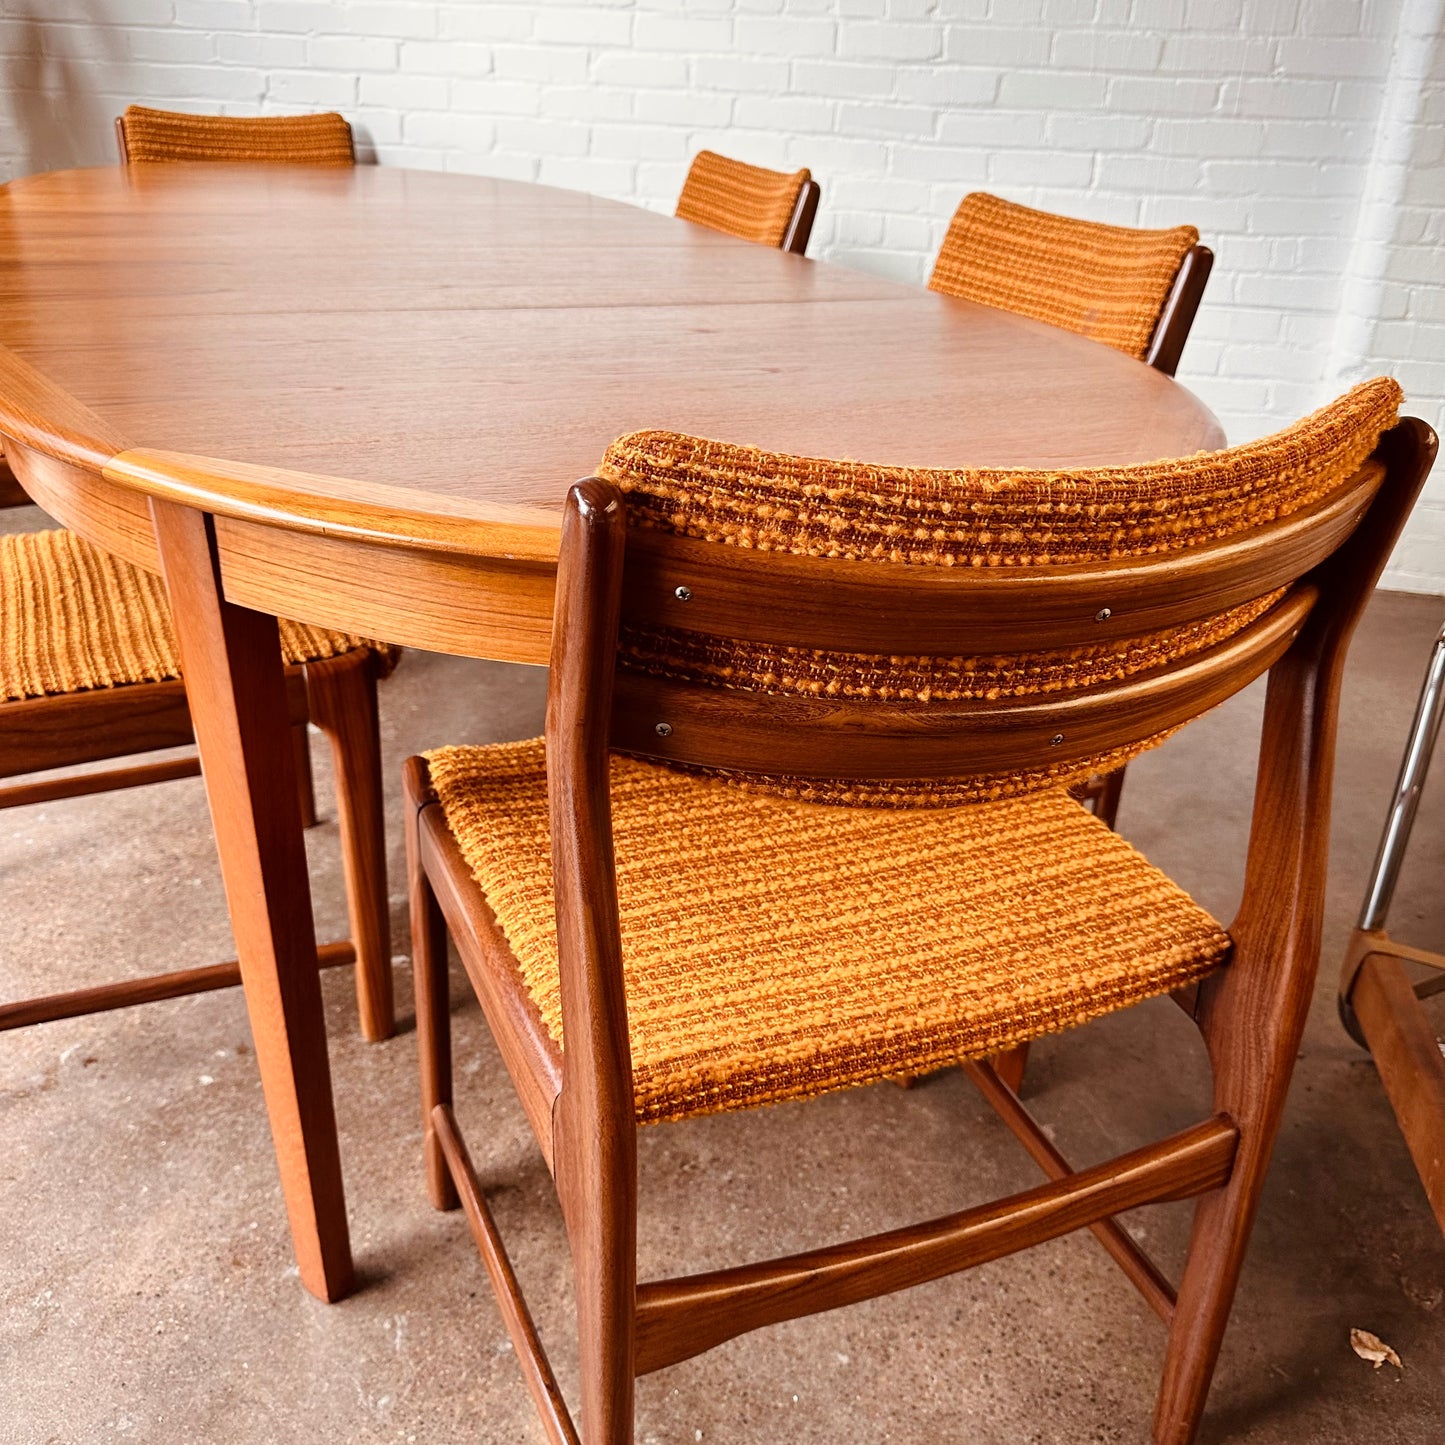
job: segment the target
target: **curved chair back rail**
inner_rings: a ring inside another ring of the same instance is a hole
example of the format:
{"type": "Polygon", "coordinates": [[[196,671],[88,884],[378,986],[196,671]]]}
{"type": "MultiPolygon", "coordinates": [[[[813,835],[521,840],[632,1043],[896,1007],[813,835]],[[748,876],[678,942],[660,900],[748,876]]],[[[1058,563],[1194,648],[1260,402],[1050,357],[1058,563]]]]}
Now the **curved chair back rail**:
{"type": "Polygon", "coordinates": [[[622,621],[641,627],[680,627],[741,640],[860,653],[952,654],[1079,646],[1196,621],[1288,585],[1323,560],[1354,530],[1382,481],[1383,469],[1372,461],[1332,494],[1280,520],[1210,545],[1114,562],[1028,567],[916,567],[765,552],[644,529],[630,534],[622,597],[622,621]]]}
{"type": "Polygon", "coordinates": [[[1256,622],[1227,641],[1187,659],[1117,683],[1051,696],[957,703],[892,703],[846,698],[808,698],[683,683],[630,670],[617,676],[611,742],[624,751],[674,763],[750,774],[863,779],[957,777],[961,775],[1039,772],[1134,745],[1182,725],[1242,689],[1279,659],[1301,631],[1318,596],[1315,586],[1298,586],[1256,622]]]}
{"type": "Polygon", "coordinates": [[[745,240],[803,255],[806,251],[821,192],[806,167],[792,173],[772,171],[705,150],[695,156],[675,208],[678,217],[745,240]]]}
{"type": "Polygon", "coordinates": [[[351,127],[341,115],[333,112],[294,116],[239,117],[176,113],[132,104],[115,122],[121,164],[178,161],[262,164],[354,165],[354,147],[351,127]]]}

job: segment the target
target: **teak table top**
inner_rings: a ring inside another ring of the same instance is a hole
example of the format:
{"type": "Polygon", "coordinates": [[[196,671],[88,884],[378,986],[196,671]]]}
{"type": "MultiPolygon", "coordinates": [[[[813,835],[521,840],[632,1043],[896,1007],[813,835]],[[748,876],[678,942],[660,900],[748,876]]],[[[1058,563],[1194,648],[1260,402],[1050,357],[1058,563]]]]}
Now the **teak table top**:
{"type": "Polygon", "coordinates": [[[319,169],[173,164],[63,172],[17,180],[0,190],[0,341],[139,445],[431,491],[484,506],[520,503],[558,512],[569,484],[592,471],[609,441],[627,430],[654,426],[807,454],[937,466],[1131,463],[1223,444],[1216,420],[1192,394],[1140,362],[1052,327],[832,264],[809,262],[625,204],[519,182],[374,167],[319,169]]]}

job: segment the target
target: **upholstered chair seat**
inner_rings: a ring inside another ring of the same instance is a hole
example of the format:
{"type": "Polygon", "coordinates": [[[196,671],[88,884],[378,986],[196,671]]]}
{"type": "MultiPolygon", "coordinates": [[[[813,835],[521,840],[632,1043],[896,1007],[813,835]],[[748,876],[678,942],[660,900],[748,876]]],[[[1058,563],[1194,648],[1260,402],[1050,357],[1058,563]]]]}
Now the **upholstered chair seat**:
{"type": "MultiPolygon", "coordinates": [[[[0,700],[10,701],[180,678],[181,670],[163,580],[97,548],[69,530],[51,529],[0,537],[0,700]]],[[[283,657],[290,666],[336,657],[361,647],[379,650],[388,671],[396,651],[337,631],[283,620],[280,624],[283,657]]]]}
{"type": "MultiPolygon", "coordinates": [[[[1224,959],[1230,940],[1209,915],[1083,806],[1060,791],[926,814],[784,802],[633,759],[615,758],[612,773],[612,817],[637,1118],[648,1122],[803,1097],[989,1055],[1197,980],[1224,959]]],[[[446,819],[519,964],[526,995],[559,1053],[563,1043],[543,742],[443,749],[428,756],[430,775],[446,819]]]]}

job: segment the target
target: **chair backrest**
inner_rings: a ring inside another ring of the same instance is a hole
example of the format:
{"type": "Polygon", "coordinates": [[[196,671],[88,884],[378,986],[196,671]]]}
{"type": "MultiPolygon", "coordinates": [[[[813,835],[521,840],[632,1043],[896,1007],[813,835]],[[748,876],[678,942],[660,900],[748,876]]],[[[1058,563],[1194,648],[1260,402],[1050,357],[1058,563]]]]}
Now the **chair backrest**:
{"type": "Polygon", "coordinates": [[[785,249],[800,255],[805,252],[821,191],[806,168],[788,174],[754,166],[705,150],[696,155],[683,186],[676,209],[677,217],[765,246],[785,249]]]}
{"type": "Polygon", "coordinates": [[[344,118],[335,113],[274,117],[237,117],[176,113],[132,105],[115,121],[121,162],[193,161],[265,164],[354,165],[352,130],[344,118]]]}
{"type": "Polygon", "coordinates": [[[955,213],[928,284],[935,291],[1038,319],[1106,344],[1173,374],[1213,260],[1192,226],[1145,230],[1100,224],[1034,210],[982,192],[966,195],[955,213]]]}
{"type": "Polygon", "coordinates": [[[613,747],[806,800],[903,806],[960,804],[1069,783],[1128,759],[1256,678],[1287,650],[1319,600],[1318,571],[1351,536],[1385,475],[1371,455],[1398,410],[1400,388],[1383,378],[1365,384],[1285,432],[1234,449],[1151,465],[1074,471],[924,471],[785,456],[667,433],[634,433],[611,447],[592,487],[619,495],[629,523],[618,585],[619,626],[610,738],[613,747]]]}

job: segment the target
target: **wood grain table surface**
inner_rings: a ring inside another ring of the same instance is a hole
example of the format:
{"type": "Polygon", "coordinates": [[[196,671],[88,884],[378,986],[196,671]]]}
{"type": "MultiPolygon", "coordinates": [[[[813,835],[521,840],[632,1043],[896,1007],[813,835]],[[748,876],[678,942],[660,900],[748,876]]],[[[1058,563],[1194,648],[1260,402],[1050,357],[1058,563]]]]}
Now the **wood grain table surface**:
{"type": "Polygon", "coordinates": [[[1126,464],[1222,444],[1217,422],[1184,387],[1123,354],[1040,323],[867,274],[751,245],[673,218],[587,195],[509,181],[373,167],[317,169],[172,164],[56,173],[13,182],[0,191],[0,340],[139,444],[436,492],[486,505],[523,503],[558,512],[569,483],[591,471],[614,436],[657,426],[797,453],[929,466],[1126,464]]]}

